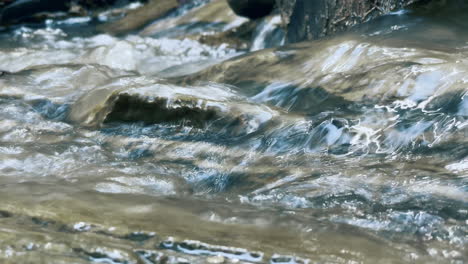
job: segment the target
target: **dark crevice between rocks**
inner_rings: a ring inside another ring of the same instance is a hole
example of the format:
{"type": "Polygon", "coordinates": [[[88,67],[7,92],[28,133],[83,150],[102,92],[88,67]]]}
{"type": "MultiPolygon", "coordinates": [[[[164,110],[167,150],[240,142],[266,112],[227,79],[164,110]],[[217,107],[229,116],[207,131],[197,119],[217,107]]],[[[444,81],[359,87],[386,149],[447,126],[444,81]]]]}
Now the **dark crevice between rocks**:
{"type": "Polygon", "coordinates": [[[183,106],[172,108],[167,108],[168,98],[159,98],[154,100],[153,102],[144,101],[137,97],[123,94],[125,95],[119,95],[111,111],[105,119],[104,123],[119,122],[142,122],[146,124],[168,123],[189,125],[195,127],[204,127],[208,121],[212,121],[218,119],[219,117],[218,113],[213,109],[203,109],[196,107],[183,106]]]}
{"type": "Polygon", "coordinates": [[[169,239],[163,242],[159,245],[159,249],[170,250],[183,253],[190,255],[210,255],[214,256],[223,255],[228,258],[235,259],[252,262],[261,262],[264,257],[264,253],[262,252],[249,251],[245,249],[238,248],[234,248],[222,246],[209,244],[198,241],[184,240],[186,241],[176,241],[169,239]]]}
{"type": "Polygon", "coordinates": [[[83,258],[92,262],[101,263],[125,264],[133,263],[132,261],[128,260],[112,258],[112,257],[106,254],[98,252],[93,252],[87,251],[81,248],[73,248],[73,253],[77,254],[83,258]]]}
{"type": "Polygon", "coordinates": [[[229,0],[227,1],[231,8],[237,15],[247,17],[251,19],[256,19],[264,17],[272,13],[276,4],[275,0],[229,0]]]}
{"type": "Polygon", "coordinates": [[[131,241],[136,242],[142,243],[151,239],[156,235],[140,232],[134,232],[121,237],[119,238],[131,241]]]}
{"type": "Polygon", "coordinates": [[[54,225],[57,223],[54,221],[50,221],[46,220],[36,217],[32,217],[31,220],[34,224],[41,226],[41,227],[46,228],[50,226],[54,225]]]}
{"type": "Polygon", "coordinates": [[[39,228],[62,233],[72,234],[87,233],[91,233],[117,239],[126,240],[140,245],[154,238],[158,238],[156,233],[142,232],[141,231],[128,233],[123,235],[119,234],[114,234],[100,227],[90,224],[88,229],[79,230],[65,223],[40,217],[35,216],[19,215],[15,215],[12,213],[4,210],[0,210],[0,218],[8,218],[15,217],[17,223],[28,225],[31,223],[39,228]]]}
{"type": "Polygon", "coordinates": [[[1,210],[0,211],[0,218],[9,218],[13,216],[13,214],[7,211],[1,210]]]}

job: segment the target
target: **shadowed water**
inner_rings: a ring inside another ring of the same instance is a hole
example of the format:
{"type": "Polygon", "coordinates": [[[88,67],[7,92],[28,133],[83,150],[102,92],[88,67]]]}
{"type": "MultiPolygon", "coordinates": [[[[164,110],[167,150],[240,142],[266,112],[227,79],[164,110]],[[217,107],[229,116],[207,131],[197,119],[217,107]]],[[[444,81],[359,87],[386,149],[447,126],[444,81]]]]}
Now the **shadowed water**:
{"type": "Polygon", "coordinates": [[[394,13],[333,38],[268,49],[282,42],[275,16],[258,24],[251,49],[257,52],[241,53],[224,45],[209,46],[181,36],[202,30],[211,31],[213,24],[198,24],[196,28],[177,25],[178,12],[159,22],[178,35],[147,34],[157,23],[137,34],[118,38],[98,33],[84,36],[71,25],[53,21],[42,26],[13,28],[0,33],[0,243],[0,263],[463,263],[467,260],[468,188],[468,32],[466,28],[466,12],[448,7],[439,12],[422,9],[394,13]]]}

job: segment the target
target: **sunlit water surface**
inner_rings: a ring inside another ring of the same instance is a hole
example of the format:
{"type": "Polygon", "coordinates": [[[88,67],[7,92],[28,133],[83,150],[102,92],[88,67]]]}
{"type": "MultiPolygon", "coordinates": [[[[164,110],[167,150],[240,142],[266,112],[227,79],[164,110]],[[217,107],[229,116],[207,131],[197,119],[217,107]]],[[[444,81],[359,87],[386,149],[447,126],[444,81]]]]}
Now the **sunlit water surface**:
{"type": "Polygon", "coordinates": [[[49,21],[43,26],[21,26],[1,32],[0,40],[0,124],[0,263],[403,263],[463,263],[467,261],[468,191],[468,33],[463,12],[450,18],[409,11],[392,14],[355,30],[351,33],[324,40],[265,50],[259,49],[284,42],[267,43],[266,38],[278,22],[276,17],[261,23],[251,49],[257,53],[240,53],[224,45],[212,47],[187,38],[145,37],[135,34],[118,38],[93,32],[88,20],[49,21]],[[85,34],[79,27],[91,28],[85,34]]]}

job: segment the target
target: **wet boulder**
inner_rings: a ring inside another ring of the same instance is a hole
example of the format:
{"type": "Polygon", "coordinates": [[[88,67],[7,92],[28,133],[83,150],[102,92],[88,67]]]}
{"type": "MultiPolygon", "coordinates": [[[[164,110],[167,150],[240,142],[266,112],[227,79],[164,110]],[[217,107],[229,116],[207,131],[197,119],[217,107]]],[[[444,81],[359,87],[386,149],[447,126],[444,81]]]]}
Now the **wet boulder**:
{"type": "Polygon", "coordinates": [[[144,36],[175,38],[187,38],[197,40],[198,42],[212,46],[218,46],[227,44],[229,48],[240,49],[248,49],[255,30],[260,21],[258,20],[252,20],[236,15],[231,9],[226,0],[214,0],[204,5],[198,6],[189,10],[183,15],[174,17],[168,17],[157,22],[149,25],[139,33],[144,36]]]}
{"type": "Polygon", "coordinates": [[[135,31],[140,29],[151,22],[166,15],[180,6],[182,2],[178,0],[150,0],[144,5],[138,8],[127,13],[126,16],[119,20],[110,22],[103,25],[99,27],[99,30],[115,35],[121,35],[135,31]]]}
{"type": "Polygon", "coordinates": [[[364,23],[397,9],[403,8],[417,2],[429,2],[424,0],[377,0],[373,1],[367,0],[338,0],[334,1],[324,0],[318,0],[314,1],[306,0],[277,0],[279,9],[282,15],[283,21],[287,26],[287,42],[292,43],[307,40],[312,40],[317,39],[343,31],[353,26],[364,23]]]}
{"type": "Polygon", "coordinates": [[[180,16],[170,17],[161,20],[156,23],[152,23],[144,28],[140,33],[145,36],[164,37],[175,38],[180,37],[184,37],[197,34],[208,34],[227,31],[227,30],[232,29],[248,21],[248,19],[237,16],[229,7],[225,0],[214,0],[204,5],[198,6],[189,10],[184,14],[180,16]]]}
{"type": "Polygon", "coordinates": [[[255,19],[264,17],[270,14],[273,10],[275,6],[275,0],[228,0],[229,5],[236,14],[240,16],[247,17],[251,19],[255,19]]]}

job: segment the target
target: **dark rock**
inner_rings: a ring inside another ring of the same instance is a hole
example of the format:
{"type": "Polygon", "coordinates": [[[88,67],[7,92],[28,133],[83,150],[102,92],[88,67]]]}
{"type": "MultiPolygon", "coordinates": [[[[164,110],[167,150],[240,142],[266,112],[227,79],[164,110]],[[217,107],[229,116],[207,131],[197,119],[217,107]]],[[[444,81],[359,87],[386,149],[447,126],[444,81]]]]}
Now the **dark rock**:
{"type": "Polygon", "coordinates": [[[43,0],[0,0],[0,24],[11,24],[25,21],[25,20],[29,21],[33,17],[38,17],[38,14],[45,13],[64,12],[75,13],[77,7],[84,12],[79,13],[82,15],[86,14],[85,10],[89,10],[111,6],[117,0],[43,0]]]}
{"type": "Polygon", "coordinates": [[[94,8],[98,8],[105,7],[113,5],[116,1],[117,0],[77,0],[76,3],[77,4],[86,8],[90,8],[88,9],[94,8]]]}
{"type": "Polygon", "coordinates": [[[19,0],[11,3],[3,8],[0,13],[0,24],[7,24],[16,22],[21,21],[34,15],[43,12],[47,12],[66,11],[68,7],[67,6],[67,1],[59,0],[19,0]]]}
{"type": "Polygon", "coordinates": [[[0,210],[0,218],[8,218],[13,216],[13,214],[7,211],[0,210]]]}
{"type": "Polygon", "coordinates": [[[194,0],[178,0],[178,3],[181,5],[191,4],[193,1],[194,0]]]}
{"type": "Polygon", "coordinates": [[[0,8],[2,8],[7,5],[14,1],[15,0],[0,0],[0,8]]]}
{"type": "Polygon", "coordinates": [[[232,9],[237,15],[247,17],[253,19],[261,18],[266,16],[270,14],[273,10],[275,6],[275,0],[228,0],[229,5],[232,9]]]}
{"type": "Polygon", "coordinates": [[[336,0],[332,1],[326,0],[277,0],[280,11],[284,22],[287,26],[287,42],[292,43],[307,40],[317,39],[343,31],[355,25],[363,23],[390,12],[390,11],[404,7],[417,2],[427,1],[429,0],[336,0]]]}

